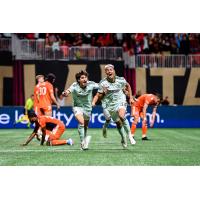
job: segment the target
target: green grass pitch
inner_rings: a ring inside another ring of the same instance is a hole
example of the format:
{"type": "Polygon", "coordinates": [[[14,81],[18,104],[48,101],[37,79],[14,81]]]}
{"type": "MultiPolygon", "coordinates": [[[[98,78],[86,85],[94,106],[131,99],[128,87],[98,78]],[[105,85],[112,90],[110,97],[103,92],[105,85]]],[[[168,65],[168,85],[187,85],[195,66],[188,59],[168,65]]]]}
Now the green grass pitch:
{"type": "Polygon", "coordinates": [[[24,147],[19,145],[25,141],[32,131],[31,129],[0,129],[0,165],[3,166],[69,166],[78,166],[193,166],[200,165],[200,129],[148,129],[148,137],[152,140],[148,141],[141,141],[141,129],[137,129],[136,137],[137,144],[131,147],[130,142],[127,149],[123,149],[120,142],[120,137],[116,129],[108,129],[108,136],[105,140],[102,135],[102,129],[89,129],[88,134],[92,136],[91,142],[88,151],[80,151],[79,137],[76,129],[67,129],[62,137],[63,138],[67,138],[71,137],[76,143],[72,146],[67,145],[50,147],[48,146],[40,146],[37,140],[35,139],[27,146],[24,147]]]}

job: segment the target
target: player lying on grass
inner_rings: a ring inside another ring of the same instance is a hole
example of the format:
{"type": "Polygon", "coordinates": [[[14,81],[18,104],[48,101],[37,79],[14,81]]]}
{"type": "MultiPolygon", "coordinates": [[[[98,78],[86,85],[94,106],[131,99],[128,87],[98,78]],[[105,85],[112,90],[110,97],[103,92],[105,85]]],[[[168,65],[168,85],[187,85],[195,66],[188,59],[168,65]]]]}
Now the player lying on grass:
{"type": "Polygon", "coordinates": [[[43,145],[46,140],[46,144],[50,146],[63,145],[67,144],[69,145],[73,145],[73,142],[71,138],[67,139],[69,140],[60,139],[65,130],[65,126],[62,121],[59,120],[55,118],[47,116],[38,116],[34,113],[29,113],[29,116],[28,116],[31,123],[35,123],[35,128],[33,132],[29,137],[25,143],[22,145],[28,145],[29,142],[35,137],[42,142],[39,144],[43,145]],[[38,129],[41,128],[42,134],[41,140],[40,137],[38,134],[38,129]]]}
{"type": "Polygon", "coordinates": [[[96,103],[98,99],[103,99],[103,107],[105,111],[109,113],[114,122],[116,123],[118,132],[121,136],[121,142],[123,147],[126,148],[127,146],[127,141],[125,132],[125,130],[127,134],[132,145],[136,143],[132,136],[131,137],[131,132],[129,123],[125,116],[127,107],[126,96],[123,91],[127,86],[128,93],[130,98],[130,105],[134,102],[130,85],[127,82],[123,77],[117,77],[115,73],[114,66],[110,64],[109,64],[105,66],[105,70],[106,76],[103,80],[101,80],[99,85],[99,89],[96,96],[93,99],[92,105],[95,106],[96,103]]]}
{"type": "Polygon", "coordinates": [[[75,75],[76,81],[69,88],[65,90],[62,94],[66,97],[70,94],[72,95],[73,103],[73,110],[75,117],[78,122],[78,131],[80,138],[81,146],[81,150],[83,150],[88,149],[89,141],[90,143],[91,136],[87,136],[87,130],[89,121],[91,116],[92,106],[92,93],[94,89],[98,89],[99,85],[97,83],[88,80],[88,73],[85,71],[81,71],[75,75]]]}
{"type": "Polygon", "coordinates": [[[33,93],[26,101],[24,108],[24,115],[18,120],[14,123],[14,127],[17,123],[24,121],[27,121],[27,127],[30,128],[30,122],[28,116],[29,113],[32,112],[33,112],[34,96],[33,93]]]}
{"type": "Polygon", "coordinates": [[[133,137],[134,137],[136,128],[139,118],[140,116],[142,119],[142,140],[148,140],[147,135],[147,121],[146,112],[149,105],[154,106],[150,121],[150,127],[153,127],[155,120],[156,113],[157,109],[157,107],[160,103],[160,97],[157,93],[157,95],[149,94],[142,94],[131,106],[131,114],[134,118],[134,121],[132,122],[131,131],[133,137]]]}

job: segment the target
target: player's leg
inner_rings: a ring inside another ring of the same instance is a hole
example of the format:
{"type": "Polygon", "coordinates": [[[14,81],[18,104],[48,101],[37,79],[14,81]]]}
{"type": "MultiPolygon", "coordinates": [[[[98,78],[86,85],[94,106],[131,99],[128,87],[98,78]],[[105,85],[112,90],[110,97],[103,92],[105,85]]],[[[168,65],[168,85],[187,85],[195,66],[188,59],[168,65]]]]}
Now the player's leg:
{"type": "Polygon", "coordinates": [[[143,113],[141,111],[140,116],[142,119],[142,140],[148,140],[147,135],[147,128],[148,130],[147,125],[147,121],[148,120],[144,119],[143,113]]]}
{"type": "Polygon", "coordinates": [[[125,131],[128,136],[130,143],[134,145],[135,143],[136,145],[136,142],[132,136],[131,133],[131,131],[129,123],[125,116],[126,112],[126,106],[120,106],[118,109],[119,117],[122,122],[123,126],[125,131]]]}
{"type": "Polygon", "coordinates": [[[134,121],[132,123],[131,127],[131,131],[132,137],[134,137],[137,125],[139,118],[139,111],[138,107],[134,106],[132,106],[131,109],[131,116],[134,117],[134,121]]]}
{"type": "Polygon", "coordinates": [[[64,132],[65,131],[65,127],[63,123],[61,123],[56,127],[55,127],[49,137],[50,144],[53,146],[62,145],[69,144],[67,145],[72,145],[73,143],[72,139],[70,137],[68,140],[64,139],[61,140],[60,138],[64,132]]]}
{"type": "Polygon", "coordinates": [[[84,145],[85,143],[84,148],[85,150],[88,149],[89,144],[91,139],[91,136],[87,135],[87,131],[90,118],[91,114],[91,112],[84,110],[84,115],[83,113],[84,121],[84,129],[85,133],[84,140],[84,145]]]}
{"type": "Polygon", "coordinates": [[[107,109],[103,109],[103,113],[105,117],[105,122],[103,126],[103,137],[106,138],[107,136],[107,129],[109,125],[111,120],[111,116],[108,110],[107,109]]]}
{"type": "Polygon", "coordinates": [[[85,133],[84,122],[83,109],[79,107],[73,107],[73,111],[76,119],[78,122],[78,131],[80,138],[81,145],[81,149],[83,150],[85,145],[84,136],[85,138],[85,133]]]}
{"type": "Polygon", "coordinates": [[[115,112],[110,112],[111,117],[116,124],[117,128],[118,131],[121,137],[121,143],[124,148],[128,147],[127,146],[127,141],[125,132],[123,126],[122,121],[120,120],[118,112],[117,111],[115,112]]]}

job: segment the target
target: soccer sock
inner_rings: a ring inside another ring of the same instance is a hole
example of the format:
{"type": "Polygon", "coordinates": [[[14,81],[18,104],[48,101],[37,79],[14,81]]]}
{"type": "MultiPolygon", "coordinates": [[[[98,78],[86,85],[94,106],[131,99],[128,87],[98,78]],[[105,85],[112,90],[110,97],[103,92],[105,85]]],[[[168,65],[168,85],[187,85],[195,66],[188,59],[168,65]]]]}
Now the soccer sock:
{"type": "Polygon", "coordinates": [[[87,127],[84,127],[84,139],[87,135],[87,127]]]}
{"type": "Polygon", "coordinates": [[[131,134],[131,131],[129,123],[127,119],[125,118],[123,121],[123,126],[125,131],[127,135],[131,134]]]}
{"type": "Polygon", "coordinates": [[[131,128],[131,134],[134,136],[136,128],[136,125],[133,121],[131,128]]]}
{"type": "Polygon", "coordinates": [[[147,129],[147,125],[146,124],[142,124],[142,137],[146,137],[147,129]]]}
{"type": "Polygon", "coordinates": [[[122,138],[122,140],[125,140],[126,135],[125,134],[123,126],[119,127],[117,127],[117,129],[122,138]]]}
{"type": "Polygon", "coordinates": [[[51,142],[52,146],[60,145],[64,145],[68,143],[67,142],[66,140],[52,140],[51,142]]]}
{"type": "Polygon", "coordinates": [[[84,135],[85,137],[84,132],[85,132],[84,129],[84,125],[79,124],[78,127],[78,131],[80,138],[81,143],[84,139],[84,135]]]}
{"type": "Polygon", "coordinates": [[[109,125],[111,120],[106,120],[103,126],[103,128],[107,128],[109,125]]]}

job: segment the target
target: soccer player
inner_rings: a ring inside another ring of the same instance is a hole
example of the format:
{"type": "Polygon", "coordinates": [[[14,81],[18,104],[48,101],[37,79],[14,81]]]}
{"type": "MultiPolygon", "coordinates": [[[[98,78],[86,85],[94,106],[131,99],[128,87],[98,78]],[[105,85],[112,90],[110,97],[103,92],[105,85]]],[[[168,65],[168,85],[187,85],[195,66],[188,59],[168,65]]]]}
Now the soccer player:
{"type": "Polygon", "coordinates": [[[101,80],[99,85],[99,89],[96,96],[93,99],[92,105],[94,106],[95,105],[97,100],[103,98],[104,103],[106,103],[102,106],[108,111],[111,117],[116,124],[117,125],[117,129],[122,138],[121,142],[123,147],[126,148],[127,146],[127,141],[126,136],[124,130],[125,130],[128,135],[131,144],[135,144],[136,143],[132,136],[131,137],[131,132],[129,123],[125,116],[127,104],[126,100],[126,96],[123,91],[125,87],[127,87],[129,98],[130,96],[130,105],[134,102],[130,85],[127,82],[123,77],[120,77],[116,76],[114,66],[110,64],[109,64],[105,66],[105,70],[106,76],[103,80],[101,80]]]}
{"type": "Polygon", "coordinates": [[[73,142],[71,138],[70,138],[67,140],[62,139],[62,141],[60,138],[64,132],[65,130],[65,126],[62,121],[59,120],[55,118],[48,116],[38,116],[34,113],[29,113],[29,115],[28,116],[31,123],[35,123],[35,128],[33,132],[29,137],[25,143],[24,142],[23,146],[29,145],[27,144],[35,137],[37,137],[38,140],[40,140],[38,133],[38,129],[41,128],[42,132],[41,145],[43,145],[46,140],[47,144],[47,145],[54,146],[59,145],[63,145],[67,144],[69,145],[73,145],[73,142]]]}
{"type": "Polygon", "coordinates": [[[15,125],[20,122],[25,121],[27,121],[27,127],[30,128],[30,122],[28,118],[28,114],[33,111],[34,97],[33,93],[26,101],[24,108],[24,116],[23,116],[13,124],[15,125]]]}
{"type": "Polygon", "coordinates": [[[36,114],[39,115],[53,116],[52,115],[52,102],[56,104],[58,110],[60,107],[54,95],[53,85],[52,84],[54,83],[56,78],[54,74],[50,73],[51,74],[48,74],[46,81],[44,81],[44,77],[45,76],[41,75],[36,76],[37,81],[38,79],[38,83],[35,87],[34,92],[36,99],[35,106],[34,104],[36,114]]]}
{"type": "Polygon", "coordinates": [[[81,71],[75,75],[76,81],[67,89],[63,92],[63,95],[67,97],[70,93],[72,95],[73,103],[73,110],[75,117],[78,122],[78,131],[80,138],[81,146],[81,150],[85,150],[88,149],[89,141],[90,143],[91,136],[87,136],[87,131],[89,120],[91,115],[92,107],[92,93],[94,89],[98,89],[99,85],[97,83],[88,80],[88,73],[85,71],[81,71]]]}
{"type": "Polygon", "coordinates": [[[140,116],[142,119],[142,140],[148,140],[147,135],[147,121],[146,112],[149,105],[154,106],[153,109],[150,122],[150,127],[153,127],[155,120],[156,113],[157,109],[157,107],[160,103],[160,99],[161,99],[159,95],[147,94],[143,94],[137,99],[131,107],[131,114],[134,118],[134,121],[132,122],[131,131],[133,137],[134,137],[136,128],[139,118],[140,116]]]}

